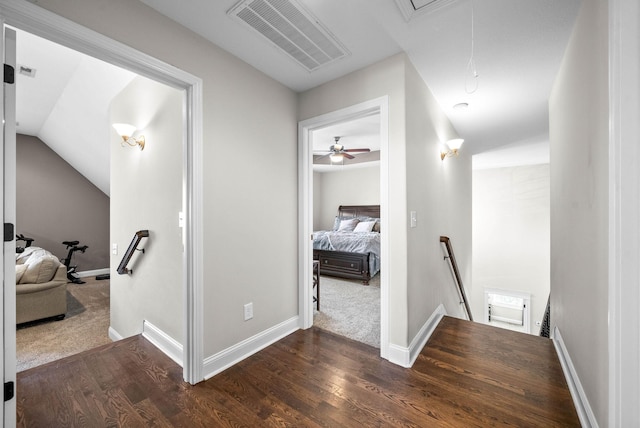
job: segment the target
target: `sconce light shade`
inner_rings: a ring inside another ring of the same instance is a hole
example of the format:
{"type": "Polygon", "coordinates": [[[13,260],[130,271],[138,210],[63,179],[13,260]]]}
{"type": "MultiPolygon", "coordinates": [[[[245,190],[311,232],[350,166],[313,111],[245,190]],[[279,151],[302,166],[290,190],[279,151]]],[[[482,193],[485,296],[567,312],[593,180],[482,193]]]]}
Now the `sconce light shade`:
{"type": "Polygon", "coordinates": [[[123,146],[126,144],[133,147],[138,146],[140,147],[140,150],[143,150],[145,145],[145,136],[134,137],[131,135],[136,131],[136,127],[132,125],[123,123],[116,123],[112,125],[112,126],[121,137],[123,141],[122,141],[121,145],[123,146]]]}
{"type": "Polygon", "coordinates": [[[457,138],[449,140],[445,143],[445,150],[441,151],[441,160],[445,160],[445,157],[457,156],[460,148],[465,139],[457,138]]]}

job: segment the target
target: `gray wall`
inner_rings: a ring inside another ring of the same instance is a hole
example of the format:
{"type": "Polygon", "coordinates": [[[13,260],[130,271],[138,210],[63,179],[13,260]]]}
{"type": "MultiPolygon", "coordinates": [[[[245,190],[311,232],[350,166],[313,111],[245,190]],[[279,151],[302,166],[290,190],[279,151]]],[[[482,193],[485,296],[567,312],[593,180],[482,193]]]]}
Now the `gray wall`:
{"type": "Polygon", "coordinates": [[[67,240],[77,240],[90,248],[84,253],[75,252],[71,263],[77,266],[79,271],[109,268],[109,197],[102,192],[60,157],[38,138],[19,134],[17,140],[17,219],[16,232],[36,239],[33,245],[47,249],[59,258],[64,258],[68,254],[61,242],[67,240]]]}
{"type": "MultiPolygon", "coordinates": [[[[38,5],[201,78],[203,82],[203,155],[204,175],[202,185],[204,213],[203,250],[204,266],[203,271],[204,357],[211,356],[296,316],[298,312],[297,249],[297,124],[295,93],[237,58],[140,2],[126,0],[69,2],[65,0],[40,0],[38,5]],[[254,318],[245,322],[243,318],[243,304],[254,303],[254,318]]],[[[179,325],[170,329],[172,336],[181,337],[179,325]]],[[[161,260],[157,260],[147,269],[162,269],[161,260]]],[[[150,133],[148,144],[152,146],[154,139],[150,133]]],[[[173,303],[165,308],[167,312],[174,309],[173,303]]],[[[172,221],[177,224],[177,213],[172,221]]]]}
{"type": "Polygon", "coordinates": [[[182,237],[177,215],[182,210],[182,92],[142,77],[137,77],[112,101],[110,112],[110,123],[130,123],[139,128],[138,133],[145,136],[146,142],[144,150],[121,145],[119,136],[112,130],[111,153],[111,244],[118,244],[118,255],[111,255],[111,326],[120,336],[127,337],[141,332],[143,321],[147,320],[177,341],[183,344],[183,311],[182,298],[183,286],[182,237]],[[142,240],[140,247],[145,249],[145,254],[136,253],[130,264],[134,271],[132,275],[118,275],[116,269],[137,230],[149,230],[150,238],[142,240]]]}
{"type": "Polygon", "coordinates": [[[471,226],[471,158],[462,150],[460,157],[442,162],[439,156],[440,143],[456,135],[450,123],[405,54],[399,54],[299,95],[299,120],[306,119],[347,107],[385,95],[389,95],[389,231],[382,231],[389,236],[389,266],[385,267],[389,276],[389,333],[390,343],[406,348],[439,304],[443,303],[450,314],[461,316],[449,268],[443,260],[439,236],[445,234],[451,237],[456,248],[456,254],[465,279],[470,278],[471,226]],[[412,210],[418,211],[418,228],[409,228],[408,214],[412,210]]]}
{"type": "Polygon", "coordinates": [[[471,294],[472,308],[477,321],[483,321],[484,307],[484,288],[490,288],[531,293],[530,316],[530,333],[538,335],[540,327],[534,323],[542,320],[549,294],[550,284],[550,164],[533,165],[473,170],[473,285],[471,294]]]}
{"type": "Polygon", "coordinates": [[[609,219],[608,164],[609,160],[608,51],[608,16],[607,3],[596,0],[584,0],[550,97],[551,233],[551,323],[560,331],[581,383],[600,426],[607,426],[609,389],[608,322],[610,315],[608,311],[609,219]]]}
{"type": "Polygon", "coordinates": [[[314,172],[314,230],[331,230],[339,205],[380,205],[380,168],[377,164],[370,167],[365,167],[327,172],[314,172]]]}

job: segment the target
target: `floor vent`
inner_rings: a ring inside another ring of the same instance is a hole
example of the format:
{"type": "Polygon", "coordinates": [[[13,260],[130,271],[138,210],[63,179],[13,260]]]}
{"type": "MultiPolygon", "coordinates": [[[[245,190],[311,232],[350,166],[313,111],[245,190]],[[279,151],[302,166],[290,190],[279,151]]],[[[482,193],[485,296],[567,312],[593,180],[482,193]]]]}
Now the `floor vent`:
{"type": "Polygon", "coordinates": [[[266,38],[282,50],[308,71],[313,71],[350,54],[341,44],[313,15],[294,0],[242,0],[227,12],[229,16],[248,26],[266,38]]]}
{"type": "Polygon", "coordinates": [[[407,22],[417,16],[427,13],[433,12],[454,2],[456,0],[395,0],[403,16],[407,22]]]}

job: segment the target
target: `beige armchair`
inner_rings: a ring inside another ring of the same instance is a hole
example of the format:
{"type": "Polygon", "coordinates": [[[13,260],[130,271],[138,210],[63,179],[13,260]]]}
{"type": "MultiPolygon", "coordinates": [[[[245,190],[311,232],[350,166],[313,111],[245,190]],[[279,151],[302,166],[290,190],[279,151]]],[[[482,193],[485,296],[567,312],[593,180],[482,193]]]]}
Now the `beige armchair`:
{"type": "Polygon", "coordinates": [[[66,268],[57,258],[47,251],[37,247],[28,247],[25,252],[17,255],[16,260],[16,324],[52,317],[64,318],[67,311],[67,305],[66,286],[67,282],[66,268]]]}

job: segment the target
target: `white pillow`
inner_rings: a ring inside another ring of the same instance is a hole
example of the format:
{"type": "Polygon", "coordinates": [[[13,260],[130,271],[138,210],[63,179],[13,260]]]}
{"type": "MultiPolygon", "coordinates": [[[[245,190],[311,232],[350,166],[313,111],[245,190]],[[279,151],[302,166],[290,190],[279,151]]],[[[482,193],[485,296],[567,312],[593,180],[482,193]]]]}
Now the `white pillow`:
{"type": "Polygon", "coordinates": [[[24,274],[27,269],[27,265],[23,264],[19,264],[17,265],[16,266],[16,284],[20,283],[20,281],[24,274]]]}
{"type": "Polygon", "coordinates": [[[37,284],[50,281],[54,276],[60,264],[59,260],[54,256],[47,252],[42,253],[35,253],[25,261],[26,270],[22,276],[20,283],[33,283],[37,284]]]}
{"type": "Polygon", "coordinates": [[[353,231],[359,221],[356,217],[352,219],[345,219],[341,220],[340,225],[338,229],[338,231],[342,231],[349,232],[353,231]]]}
{"type": "Polygon", "coordinates": [[[375,220],[371,221],[362,221],[358,223],[354,230],[354,232],[371,232],[376,222],[375,220]]]}

